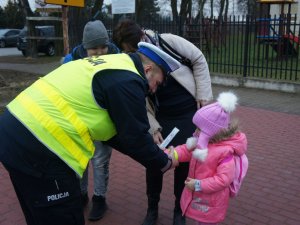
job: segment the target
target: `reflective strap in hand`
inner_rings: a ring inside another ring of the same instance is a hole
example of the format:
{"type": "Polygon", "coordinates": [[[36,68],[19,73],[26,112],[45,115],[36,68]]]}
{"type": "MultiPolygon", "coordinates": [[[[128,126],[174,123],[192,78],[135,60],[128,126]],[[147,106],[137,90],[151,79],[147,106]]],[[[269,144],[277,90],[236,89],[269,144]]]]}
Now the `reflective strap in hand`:
{"type": "Polygon", "coordinates": [[[159,146],[161,149],[165,149],[175,136],[179,131],[179,129],[175,127],[167,137],[159,146]]]}

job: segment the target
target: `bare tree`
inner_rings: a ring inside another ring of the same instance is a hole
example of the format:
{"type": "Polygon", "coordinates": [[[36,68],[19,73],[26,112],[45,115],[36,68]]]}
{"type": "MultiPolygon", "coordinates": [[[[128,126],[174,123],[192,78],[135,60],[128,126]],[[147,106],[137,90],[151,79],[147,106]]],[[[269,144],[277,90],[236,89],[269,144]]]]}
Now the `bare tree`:
{"type": "Polygon", "coordinates": [[[266,8],[261,7],[261,6],[258,2],[258,5],[256,0],[239,0],[237,1],[238,5],[238,8],[242,13],[254,16],[256,16],[257,12],[261,11],[263,15],[268,14],[268,10],[266,6],[266,8]],[[261,8],[261,10],[258,10],[258,8],[261,8]]]}
{"type": "Polygon", "coordinates": [[[199,7],[198,12],[195,19],[197,20],[195,21],[201,21],[201,20],[203,17],[203,12],[204,6],[206,2],[206,0],[198,0],[198,5],[199,7]]]}
{"type": "Polygon", "coordinates": [[[190,0],[182,0],[181,2],[179,15],[184,19],[187,19],[187,15],[190,15],[191,18],[191,9],[192,1],[190,0]]]}
{"type": "Polygon", "coordinates": [[[33,13],[30,7],[28,0],[19,0],[19,4],[22,9],[24,13],[27,17],[29,16],[33,16],[33,13]]]}
{"type": "Polygon", "coordinates": [[[225,18],[223,19],[227,20],[227,18],[229,5],[229,1],[227,0],[220,0],[219,15],[218,14],[219,18],[219,21],[221,18],[225,18]]]}
{"type": "Polygon", "coordinates": [[[90,6],[90,13],[91,13],[90,17],[94,19],[101,19],[102,15],[102,10],[104,2],[104,0],[91,0],[92,4],[90,6]]]}
{"type": "Polygon", "coordinates": [[[179,14],[178,16],[177,5],[177,0],[171,0],[171,4],[172,14],[174,20],[177,21],[179,14]]]}
{"type": "Polygon", "coordinates": [[[219,16],[220,17],[222,17],[224,9],[225,9],[225,3],[226,5],[225,0],[220,0],[219,16]]]}
{"type": "Polygon", "coordinates": [[[178,14],[177,7],[177,0],[171,0],[171,6],[173,18],[176,21],[178,21],[179,16],[181,17],[182,21],[183,22],[188,19],[188,14],[191,19],[192,0],[182,0],[180,6],[180,10],[178,14]]]}
{"type": "Polygon", "coordinates": [[[158,5],[157,1],[153,0],[137,0],[136,5],[136,20],[139,21],[152,21],[152,22],[157,20],[159,11],[160,9],[158,5]]]}
{"type": "Polygon", "coordinates": [[[214,15],[213,14],[214,4],[213,0],[210,0],[210,9],[211,13],[210,14],[210,18],[213,19],[214,15]]]}
{"type": "Polygon", "coordinates": [[[226,19],[227,21],[228,12],[229,4],[229,0],[225,0],[225,9],[224,16],[226,19]]]}

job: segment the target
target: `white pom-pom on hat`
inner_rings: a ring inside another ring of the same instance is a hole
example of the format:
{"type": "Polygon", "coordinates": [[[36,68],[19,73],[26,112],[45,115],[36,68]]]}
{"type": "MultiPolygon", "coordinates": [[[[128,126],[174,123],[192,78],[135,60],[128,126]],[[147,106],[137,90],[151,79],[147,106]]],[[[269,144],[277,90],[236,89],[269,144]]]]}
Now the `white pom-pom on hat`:
{"type": "Polygon", "coordinates": [[[236,107],[237,101],[238,100],[236,95],[231,92],[222,92],[219,96],[217,100],[220,105],[226,112],[230,113],[234,111],[236,107]]]}

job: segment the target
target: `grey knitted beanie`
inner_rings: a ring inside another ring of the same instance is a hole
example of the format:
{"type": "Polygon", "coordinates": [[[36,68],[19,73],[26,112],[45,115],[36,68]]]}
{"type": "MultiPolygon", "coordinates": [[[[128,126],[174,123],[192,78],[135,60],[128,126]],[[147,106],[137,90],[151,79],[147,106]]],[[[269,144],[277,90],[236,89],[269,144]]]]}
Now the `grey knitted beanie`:
{"type": "Polygon", "coordinates": [[[83,41],[82,41],[84,49],[89,49],[94,48],[105,45],[108,45],[109,41],[109,39],[107,31],[103,23],[99,20],[94,20],[96,21],[91,21],[86,24],[84,28],[83,35],[83,41]]]}

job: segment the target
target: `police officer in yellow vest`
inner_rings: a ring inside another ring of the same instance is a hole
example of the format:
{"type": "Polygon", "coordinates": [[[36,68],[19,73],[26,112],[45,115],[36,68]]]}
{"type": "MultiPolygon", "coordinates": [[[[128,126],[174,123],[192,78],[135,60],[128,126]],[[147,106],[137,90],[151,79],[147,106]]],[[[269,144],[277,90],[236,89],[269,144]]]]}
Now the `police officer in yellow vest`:
{"type": "Polygon", "coordinates": [[[177,163],[159,149],[148,132],[149,128],[145,104],[145,97],[149,91],[154,93],[158,86],[164,82],[169,73],[179,68],[180,64],[174,59],[153,45],[145,43],[139,43],[139,48],[136,53],[99,56],[90,57],[65,64],[38,80],[20,94],[11,102],[7,106],[7,110],[0,116],[0,160],[8,171],[26,219],[27,225],[84,225],[84,219],[80,196],[80,189],[78,176],[81,177],[86,168],[88,162],[94,152],[93,140],[106,141],[110,145],[148,168],[159,168],[164,172],[177,163]]]}

